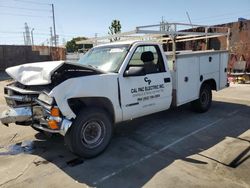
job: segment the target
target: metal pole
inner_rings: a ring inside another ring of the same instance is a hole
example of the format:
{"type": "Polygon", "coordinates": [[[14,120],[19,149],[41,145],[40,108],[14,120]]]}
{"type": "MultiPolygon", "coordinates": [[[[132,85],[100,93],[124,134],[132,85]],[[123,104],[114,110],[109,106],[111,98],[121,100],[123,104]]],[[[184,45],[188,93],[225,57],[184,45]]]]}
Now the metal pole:
{"type": "Polygon", "coordinates": [[[25,32],[23,32],[24,41],[24,45],[27,45],[26,42],[25,32]]]}
{"type": "Polygon", "coordinates": [[[54,4],[50,4],[52,5],[52,9],[53,23],[54,37],[54,42],[56,48],[57,45],[56,33],[55,20],[54,8],[54,4]]]}
{"type": "MultiPolygon", "coordinates": [[[[177,35],[173,34],[169,37],[171,37],[173,43],[172,44],[173,58],[173,70],[176,71],[176,64],[175,66],[176,59],[176,36],[177,35]]],[[[174,32],[178,31],[177,30],[177,27],[175,23],[174,25],[174,32]]]]}
{"type": "Polygon", "coordinates": [[[228,28],[227,41],[227,50],[231,49],[230,48],[230,36],[231,30],[232,29],[228,28]]]}
{"type": "Polygon", "coordinates": [[[34,41],[33,34],[34,28],[32,28],[31,33],[32,47],[34,45],[34,41]]]}
{"type": "Polygon", "coordinates": [[[206,38],[205,43],[205,50],[208,50],[208,40],[207,35],[208,31],[208,27],[205,27],[206,38]]]}
{"type": "Polygon", "coordinates": [[[53,46],[53,38],[52,27],[50,27],[50,46],[53,46]]]}

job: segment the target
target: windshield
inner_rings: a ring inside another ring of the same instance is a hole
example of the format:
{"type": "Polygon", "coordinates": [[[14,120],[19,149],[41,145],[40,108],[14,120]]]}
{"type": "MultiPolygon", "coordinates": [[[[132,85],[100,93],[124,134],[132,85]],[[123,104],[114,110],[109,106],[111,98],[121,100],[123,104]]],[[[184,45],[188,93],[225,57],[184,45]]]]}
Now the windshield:
{"type": "Polygon", "coordinates": [[[94,67],[106,72],[118,72],[119,69],[128,51],[129,45],[116,45],[114,46],[105,46],[101,47],[93,48],[84,55],[78,62],[79,63],[83,65],[90,66],[94,67]]]}

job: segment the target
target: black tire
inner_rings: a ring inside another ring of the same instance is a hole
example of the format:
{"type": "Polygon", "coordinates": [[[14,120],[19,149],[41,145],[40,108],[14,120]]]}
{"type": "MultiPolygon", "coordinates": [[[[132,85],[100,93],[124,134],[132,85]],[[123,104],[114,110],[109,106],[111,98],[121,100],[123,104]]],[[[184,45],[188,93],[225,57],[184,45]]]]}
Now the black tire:
{"type": "Polygon", "coordinates": [[[77,116],[72,125],[65,136],[65,142],[66,146],[70,149],[70,151],[82,157],[87,158],[91,158],[96,156],[105,150],[109,143],[112,137],[113,129],[112,121],[108,115],[104,110],[96,108],[88,108],[82,110],[77,116]]]}
{"type": "Polygon", "coordinates": [[[202,113],[206,112],[210,108],[212,101],[212,93],[210,85],[209,85],[205,83],[201,86],[199,96],[199,98],[191,103],[192,107],[194,111],[202,113]]]}

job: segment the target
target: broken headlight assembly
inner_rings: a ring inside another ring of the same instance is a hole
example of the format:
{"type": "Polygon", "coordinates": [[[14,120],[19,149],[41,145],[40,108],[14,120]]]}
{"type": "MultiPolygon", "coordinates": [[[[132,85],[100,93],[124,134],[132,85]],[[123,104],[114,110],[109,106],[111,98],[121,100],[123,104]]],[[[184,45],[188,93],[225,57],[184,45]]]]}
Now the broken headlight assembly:
{"type": "Polygon", "coordinates": [[[47,104],[52,105],[54,101],[54,98],[51,97],[45,93],[41,93],[40,95],[39,93],[38,100],[39,100],[47,104]]]}

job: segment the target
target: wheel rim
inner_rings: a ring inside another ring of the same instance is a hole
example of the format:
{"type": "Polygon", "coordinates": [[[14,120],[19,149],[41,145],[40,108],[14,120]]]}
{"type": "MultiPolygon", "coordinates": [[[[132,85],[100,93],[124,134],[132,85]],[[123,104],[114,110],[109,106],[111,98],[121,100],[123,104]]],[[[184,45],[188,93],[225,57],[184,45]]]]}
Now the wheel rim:
{"type": "Polygon", "coordinates": [[[103,122],[102,121],[94,120],[88,120],[84,125],[81,132],[82,134],[81,140],[84,145],[89,148],[92,148],[97,147],[102,143],[105,133],[105,127],[103,122]]]}
{"type": "Polygon", "coordinates": [[[208,101],[209,96],[207,92],[203,91],[201,94],[201,101],[202,105],[207,105],[209,100],[208,101]]]}

